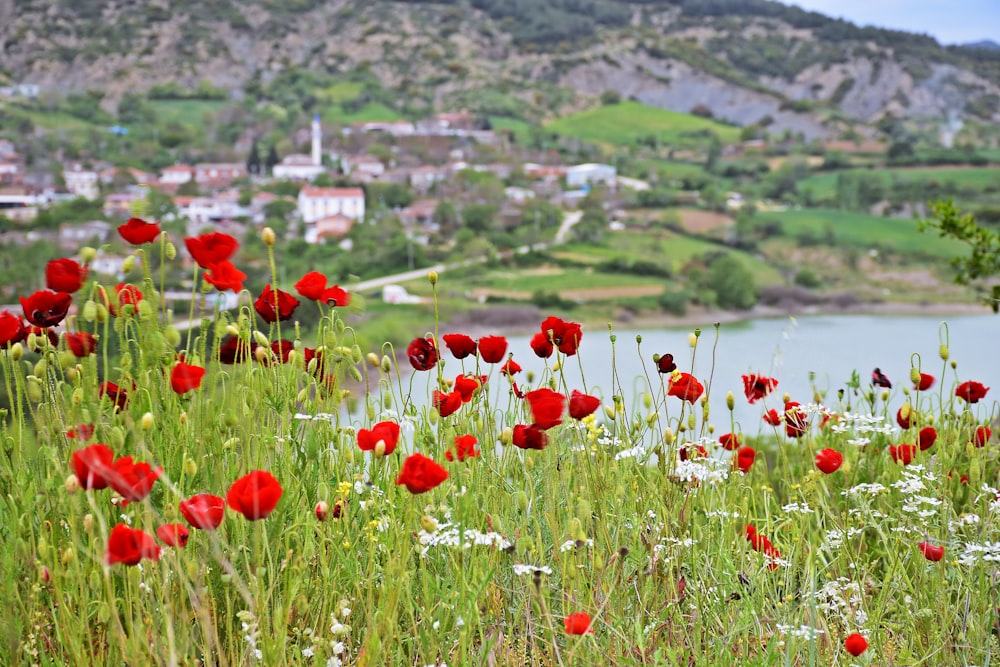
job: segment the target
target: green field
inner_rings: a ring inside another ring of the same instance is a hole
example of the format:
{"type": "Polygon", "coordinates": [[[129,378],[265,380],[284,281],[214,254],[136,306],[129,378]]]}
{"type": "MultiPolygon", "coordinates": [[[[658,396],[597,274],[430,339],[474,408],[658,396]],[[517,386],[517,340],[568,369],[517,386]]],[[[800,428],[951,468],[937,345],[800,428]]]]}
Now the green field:
{"type": "Polygon", "coordinates": [[[358,122],[375,121],[382,121],[386,122],[399,120],[403,117],[397,112],[380,103],[368,103],[355,112],[347,112],[338,104],[327,106],[321,112],[322,121],[347,124],[358,122]]]}
{"type": "Polygon", "coordinates": [[[935,182],[941,185],[952,183],[961,188],[983,191],[990,187],[1000,189],[1000,168],[994,167],[950,168],[921,167],[915,168],[858,169],[819,173],[798,182],[798,190],[810,189],[815,199],[828,199],[835,196],[837,179],[840,174],[859,175],[880,180],[887,186],[897,182],[935,182]]]}
{"type": "Polygon", "coordinates": [[[192,127],[200,127],[207,115],[213,115],[219,112],[225,105],[225,101],[209,100],[189,100],[180,99],[176,100],[156,100],[150,102],[150,106],[155,110],[158,122],[177,122],[192,127]]]}
{"type": "Polygon", "coordinates": [[[339,82],[324,89],[319,90],[317,94],[320,99],[330,103],[340,104],[357,98],[364,91],[364,84],[357,82],[339,82]]]}
{"type": "Polygon", "coordinates": [[[489,119],[492,126],[495,131],[499,131],[504,130],[512,132],[518,144],[524,145],[529,142],[532,128],[531,124],[521,120],[507,117],[491,116],[489,119]]]}
{"type": "Polygon", "coordinates": [[[921,254],[943,258],[950,258],[962,253],[966,247],[957,241],[942,239],[931,233],[919,233],[917,220],[880,217],[864,214],[822,209],[759,213],[760,219],[774,219],[781,222],[784,234],[792,237],[811,232],[819,236],[824,235],[827,229],[831,230],[837,243],[864,248],[887,248],[905,254],[921,254]]]}
{"type": "Polygon", "coordinates": [[[631,101],[626,101],[618,104],[603,106],[556,120],[546,125],[547,129],[556,133],[590,142],[617,145],[633,145],[640,139],[654,136],[666,144],[681,145],[704,142],[712,132],[724,143],[733,143],[739,140],[740,129],[688,114],[665,110],[631,101]]]}
{"type": "Polygon", "coordinates": [[[784,279],[778,271],[768,263],[745,252],[725,248],[717,244],[673,232],[626,231],[606,235],[602,245],[570,244],[555,252],[555,256],[575,261],[599,263],[620,258],[668,263],[673,271],[679,271],[685,263],[708,252],[717,251],[729,252],[737,256],[753,271],[758,284],[784,283],[784,279]]]}

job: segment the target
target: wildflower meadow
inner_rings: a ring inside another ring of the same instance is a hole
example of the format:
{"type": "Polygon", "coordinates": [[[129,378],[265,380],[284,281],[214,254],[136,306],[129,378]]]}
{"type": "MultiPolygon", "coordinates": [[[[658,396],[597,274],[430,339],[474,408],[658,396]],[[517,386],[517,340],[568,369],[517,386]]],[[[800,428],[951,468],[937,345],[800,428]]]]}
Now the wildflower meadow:
{"type": "Polygon", "coordinates": [[[237,240],[219,232],[185,239],[195,280],[192,301],[211,291],[235,291],[241,306],[178,325],[160,297],[165,287],[146,258],[179,263],[176,241],[154,224],[133,218],[118,231],[133,248],[120,285],[101,285],[88,277],[91,248],[46,266],[47,289],[22,297],[23,312],[0,312],[0,361],[7,404],[0,420],[0,600],[5,610],[0,637],[0,664],[45,665],[988,665],[997,661],[1000,492],[989,379],[951,363],[946,337],[937,359],[913,357],[909,378],[862,368],[862,381],[850,383],[850,360],[845,360],[844,390],[806,396],[783,395],[783,378],[756,374],[724,378],[712,365],[713,330],[693,331],[687,349],[639,350],[647,372],[639,379],[617,378],[613,386],[571,386],[563,369],[577,365],[586,378],[588,339],[615,334],[552,315],[540,322],[530,346],[546,370],[527,373],[500,334],[474,337],[439,322],[432,331],[415,331],[407,349],[364,349],[344,313],[352,294],[316,271],[281,285],[272,231],[264,230],[273,275],[270,285],[244,285],[237,240]],[[760,407],[758,424],[738,426],[731,413],[737,401],[760,407]],[[321,313],[317,331],[302,332],[295,317],[304,308],[321,313]]]}

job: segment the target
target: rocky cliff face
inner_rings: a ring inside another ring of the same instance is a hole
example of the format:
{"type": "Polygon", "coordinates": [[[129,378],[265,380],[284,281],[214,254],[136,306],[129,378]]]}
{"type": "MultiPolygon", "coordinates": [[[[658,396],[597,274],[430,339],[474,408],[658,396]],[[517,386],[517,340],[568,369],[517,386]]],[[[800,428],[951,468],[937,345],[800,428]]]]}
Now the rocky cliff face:
{"type": "MultiPolygon", "coordinates": [[[[498,21],[475,9],[431,2],[277,0],[206,0],[197,4],[183,0],[77,0],[0,0],[0,79],[40,84],[47,92],[102,90],[110,107],[127,91],[143,91],[158,83],[173,82],[192,87],[204,80],[233,91],[296,66],[334,72],[366,67],[401,95],[422,97],[426,102],[476,104],[475,91],[498,90],[525,103],[525,110],[536,118],[578,106],[609,89],[651,105],[686,112],[701,104],[718,117],[743,125],[767,121],[772,131],[789,130],[811,138],[835,135],[852,120],[870,124],[888,112],[901,117],[941,117],[966,110],[970,102],[1000,95],[1000,86],[942,52],[900,56],[891,48],[870,43],[833,42],[808,29],[796,28],[772,18],[733,17],[691,19],[670,2],[636,4],[630,26],[597,31],[592,38],[546,50],[545,45],[515,46],[509,19],[498,21]],[[771,51],[770,60],[756,61],[761,51],[771,51]]],[[[1000,105],[979,104],[982,120],[1000,123],[1000,105]]]]}

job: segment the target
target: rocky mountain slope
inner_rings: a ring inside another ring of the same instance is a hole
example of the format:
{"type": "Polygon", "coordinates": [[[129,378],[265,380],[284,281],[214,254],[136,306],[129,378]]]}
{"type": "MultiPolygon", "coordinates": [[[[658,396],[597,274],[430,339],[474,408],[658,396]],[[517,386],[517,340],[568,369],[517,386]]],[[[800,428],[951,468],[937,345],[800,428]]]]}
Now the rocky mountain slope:
{"type": "Polygon", "coordinates": [[[110,108],[123,94],[171,81],[192,88],[205,81],[236,94],[293,67],[312,68],[335,74],[368,67],[398,98],[414,104],[459,105],[492,114],[522,116],[533,120],[587,105],[607,90],[653,105],[684,112],[700,105],[718,118],[742,125],[765,124],[771,130],[800,132],[808,137],[835,136],[851,125],[873,123],[888,113],[904,118],[942,118],[957,115],[1000,124],[1000,56],[984,49],[943,49],[930,37],[864,28],[766,0],[512,0],[504,4],[472,0],[390,2],[386,0],[113,0],[0,0],[0,81],[37,83],[48,93],[99,91],[110,108]]]}

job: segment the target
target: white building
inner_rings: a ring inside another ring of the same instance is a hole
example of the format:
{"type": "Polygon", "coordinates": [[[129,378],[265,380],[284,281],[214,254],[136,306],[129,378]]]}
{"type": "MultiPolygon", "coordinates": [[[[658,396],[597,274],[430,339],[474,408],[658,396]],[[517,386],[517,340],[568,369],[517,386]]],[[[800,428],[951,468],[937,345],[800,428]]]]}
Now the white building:
{"type": "Polygon", "coordinates": [[[68,191],[74,195],[88,199],[96,199],[100,196],[99,189],[99,177],[98,172],[89,169],[85,169],[79,164],[75,164],[63,171],[63,177],[68,191]]]}
{"type": "Polygon", "coordinates": [[[245,165],[240,163],[200,163],[195,166],[194,179],[200,185],[205,185],[217,187],[227,187],[237,178],[245,177],[247,173],[245,165]]]}
{"type": "Polygon", "coordinates": [[[369,155],[346,155],[341,157],[341,168],[344,174],[352,175],[356,178],[368,180],[377,179],[385,173],[385,166],[379,158],[369,155]]]}
{"type": "Polygon", "coordinates": [[[585,186],[604,185],[613,187],[616,182],[617,173],[615,167],[610,165],[594,163],[586,163],[566,168],[566,182],[568,188],[580,188],[585,186]]]}
{"type": "Polygon", "coordinates": [[[340,240],[347,236],[354,224],[355,220],[344,215],[339,214],[322,218],[313,223],[305,224],[304,240],[308,243],[312,244],[323,243],[329,239],[340,240]]]}
{"type": "Polygon", "coordinates": [[[278,164],[273,167],[272,174],[275,179],[283,179],[297,181],[310,181],[326,171],[325,167],[315,162],[315,157],[302,154],[293,154],[287,156],[278,164]]]}
{"type": "Polygon", "coordinates": [[[189,182],[194,178],[195,171],[193,167],[181,164],[175,164],[164,169],[161,173],[160,178],[160,182],[164,184],[177,185],[189,182]]]}
{"type": "Polygon", "coordinates": [[[360,188],[318,188],[306,187],[300,191],[297,202],[299,213],[306,224],[313,223],[323,218],[336,215],[342,215],[355,220],[363,219],[365,215],[365,198],[364,191],[360,188]]]}

